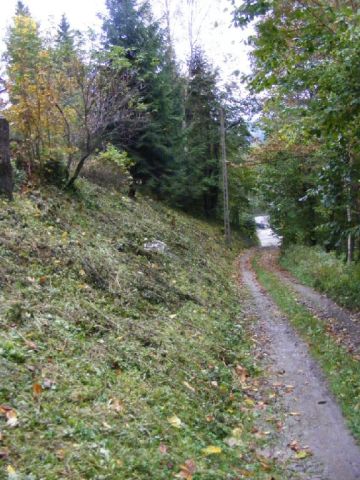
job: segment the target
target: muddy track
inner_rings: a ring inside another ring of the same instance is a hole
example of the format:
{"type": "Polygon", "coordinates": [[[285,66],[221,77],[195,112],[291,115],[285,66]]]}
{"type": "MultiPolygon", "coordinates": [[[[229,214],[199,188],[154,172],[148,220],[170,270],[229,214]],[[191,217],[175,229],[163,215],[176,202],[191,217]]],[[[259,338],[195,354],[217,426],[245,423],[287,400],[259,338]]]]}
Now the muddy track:
{"type": "Polygon", "coordinates": [[[340,343],[341,343],[352,353],[360,355],[360,313],[353,313],[339,306],[325,295],[318,292],[312,288],[301,284],[291,274],[280,267],[278,263],[279,249],[275,248],[268,248],[263,250],[261,258],[261,262],[266,269],[270,270],[278,276],[280,280],[290,287],[294,292],[300,302],[326,323],[335,335],[340,343]]]}
{"type": "Polygon", "coordinates": [[[254,254],[253,250],[244,254],[240,260],[242,280],[252,297],[249,307],[258,319],[257,328],[263,354],[266,358],[269,371],[269,384],[279,387],[279,401],[284,412],[285,420],[274,456],[282,460],[295,457],[288,446],[295,442],[301,448],[309,448],[313,456],[292,465],[299,477],[294,476],[290,478],[300,478],[308,480],[360,480],[360,449],[347,429],[339,407],[329,391],[325,380],[319,367],[309,354],[308,347],[294,330],[287,319],[279,311],[272,300],[259,284],[251,267],[251,259],[254,254]]]}

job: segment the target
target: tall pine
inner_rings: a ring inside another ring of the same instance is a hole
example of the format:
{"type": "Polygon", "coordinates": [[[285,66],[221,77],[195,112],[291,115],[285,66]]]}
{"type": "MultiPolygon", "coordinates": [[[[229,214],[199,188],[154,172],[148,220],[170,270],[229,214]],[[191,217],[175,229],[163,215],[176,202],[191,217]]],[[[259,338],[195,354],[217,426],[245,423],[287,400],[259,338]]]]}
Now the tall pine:
{"type": "Polygon", "coordinates": [[[203,52],[200,48],[195,48],[189,63],[189,75],[185,107],[185,146],[182,157],[177,163],[177,167],[174,172],[175,181],[173,182],[171,191],[174,201],[187,210],[197,211],[208,216],[215,216],[218,201],[220,182],[219,154],[220,150],[219,117],[220,100],[217,85],[216,73],[214,73],[203,52]]]}
{"type": "MultiPolygon", "coordinates": [[[[143,130],[139,132],[131,146],[131,152],[136,161],[133,173],[159,195],[163,195],[166,178],[170,175],[181,140],[181,128],[183,111],[181,82],[174,59],[170,53],[171,49],[165,33],[153,19],[149,2],[140,3],[134,0],[106,0],[108,15],[104,20],[103,27],[105,35],[105,47],[119,46],[125,49],[127,58],[131,61],[133,71],[141,81],[138,91],[148,115],[149,120],[143,130]]],[[[117,136],[115,131],[112,142],[117,143],[117,136]]]]}

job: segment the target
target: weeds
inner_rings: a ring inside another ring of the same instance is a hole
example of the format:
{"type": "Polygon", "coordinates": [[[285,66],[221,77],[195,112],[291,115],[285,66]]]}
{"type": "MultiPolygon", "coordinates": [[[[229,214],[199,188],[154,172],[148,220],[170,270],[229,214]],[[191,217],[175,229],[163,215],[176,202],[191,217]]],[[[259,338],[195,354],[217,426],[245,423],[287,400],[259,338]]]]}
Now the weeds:
{"type": "Polygon", "coordinates": [[[2,205],[1,217],[0,364],[0,404],[6,413],[7,405],[16,412],[18,424],[13,427],[7,425],[5,416],[1,417],[1,479],[16,474],[18,479],[148,479],[190,478],[206,480],[241,478],[240,470],[255,479],[276,478],[273,465],[256,457],[257,440],[253,438],[254,414],[244,403],[245,395],[234,374],[235,365],[242,365],[255,375],[248,342],[241,327],[242,317],[238,295],[231,280],[233,253],[224,251],[222,236],[218,228],[166,208],[145,198],[133,202],[117,193],[106,192],[83,181],[76,197],[50,189],[17,197],[13,205],[2,205]],[[157,239],[168,244],[169,253],[161,254],[144,252],[143,243],[157,239]],[[233,431],[242,432],[241,440],[231,447],[225,441],[233,431]],[[173,416],[180,420],[179,424],[169,421],[173,416]]]}
{"type": "Polygon", "coordinates": [[[356,310],[360,309],[360,265],[355,263],[349,266],[344,263],[343,259],[338,258],[334,253],[328,253],[317,247],[309,247],[297,245],[288,248],[283,254],[280,260],[281,265],[290,271],[304,283],[321,291],[327,294],[340,304],[350,309],[356,310]]]}

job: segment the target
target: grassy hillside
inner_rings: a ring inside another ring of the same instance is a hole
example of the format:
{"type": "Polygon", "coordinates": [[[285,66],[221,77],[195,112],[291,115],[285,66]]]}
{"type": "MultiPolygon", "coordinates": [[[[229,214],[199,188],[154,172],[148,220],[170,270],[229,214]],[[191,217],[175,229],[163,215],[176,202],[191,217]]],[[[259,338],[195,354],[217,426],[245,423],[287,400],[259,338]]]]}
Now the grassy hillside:
{"type": "Polygon", "coordinates": [[[251,376],[255,373],[242,325],[239,299],[231,280],[233,257],[240,245],[231,253],[224,252],[222,238],[218,228],[173,211],[148,199],[130,200],[117,193],[106,193],[82,181],[77,197],[51,190],[28,192],[16,198],[13,204],[2,203],[0,214],[0,324],[0,411],[1,417],[0,478],[37,479],[165,479],[176,478],[211,480],[242,478],[243,474],[255,479],[271,478],[272,467],[256,454],[256,442],[252,433],[254,401],[247,397],[235,372],[237,364],[247,368],[251,376]],[[169,246],[165,253],[146,252],[143,242],[161,240],[169,246]]]}

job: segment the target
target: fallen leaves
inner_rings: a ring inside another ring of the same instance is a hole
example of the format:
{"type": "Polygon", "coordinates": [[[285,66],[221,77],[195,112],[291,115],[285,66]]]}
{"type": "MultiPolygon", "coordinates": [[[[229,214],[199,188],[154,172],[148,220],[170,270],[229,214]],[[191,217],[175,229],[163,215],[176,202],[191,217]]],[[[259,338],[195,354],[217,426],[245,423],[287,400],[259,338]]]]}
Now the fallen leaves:
{"type": "Polygon", "coordinates": [[[183,384],[185,387],[194,393],[196,392],[195,388],[190,385],[187,381],[184,381],[183,384]]]}
{"type": "Polygon", "coordinates": [[[13,465],[9,465],[6,467],[6,471],[8,475],[8,479],[11,480],[17,480],[19,477],[14,467],[11,466],[13,465]]]}
{"type": "Polygon", "coordinates": [[[5,417],[7,421],[6,423],[8,427],[13,428],[17,426],[18,424],[18,420],[16,411],[10,407],[9,407],[5,405],[1,405],[0,408],[0,415],[6,416],[5,417]]]}
{"type": "Polygon", "coordinates": [[[41,385],[42,384],[36,383],[34,384],[33,385],[33,393],[34,397],[39,397],[42,393],[43,389],[41,385]]]}
{"type": "Polygon", "coordinates": [[[306,450],[300,450],[295,454],[295,458],[298,459],[304,459],[312,455],[311,451],[308,449],[304,449],[306,450]]]}
{"type": "Polygon", "coordinates": [[[166,455],[168,452],[168,447],[164,444],[160,444],[159,449],[159,450],[162,455],[166,455]]]}
{"type": "Polygon", "coordinates": [[[123,412],[124,410],[124,405],[119,399],[115,398],[111,398],[108,403],[110,409],[114,411],[119,414],[123,412]]]}
{"type": "Polygon", "coordinates": [[[207,456],[210,455],[219,454],[223,451],[222,450],[220,447],[211,445],[207,447],[203,449],[202,448],[202,453],[207,456]]]}
{"type": "Polygon", "coordinates": [[[249,375],[248,370],[244,367],[240,365],[237,365],[235,369],[236,374],[238,377],[241,383],[244,384],[246,383],[246,380],[249,375]]]}
{"type": "Polygon", "coordinates": [[[185,461],[183,465],[181,465],[179,473],[174,476],[177,478],[181,478],[187,480],[192,480],[193,476],[196,472],[197,467],[195,461],[191,459],[185,461]]]}
{"type": "Polygon", "coordinates": [[[308,446],[301,447],[298,441],[296,440],[291,441],[288,446],[295,452],[295,458],[301,460],[299,459],[304,459],[312,455],[312,453],[308,446]]]}
{"type": "Polygon", "coordinates": [[[8,448],[5,447],[0,450],[0,459],[2,459],[3,460],[8,458],[9,457],[9,453],[10,453],[8,448]]]}
{"type": "Polygon", "coordinates": [[[180,429],[182,425],[182,420],[175,415],[173,416],[168,418],[167,420],[168,422],[172,427],[180,429]]]}
{"type": "Polygon", "coordinates": [[[242,446],[243,442],[241,438],[243,433],[243,429],[240,427],[238,427],[232,430],[232,432],[231,437],[225,439],[225,443],[230,447],[242,446]]]}

